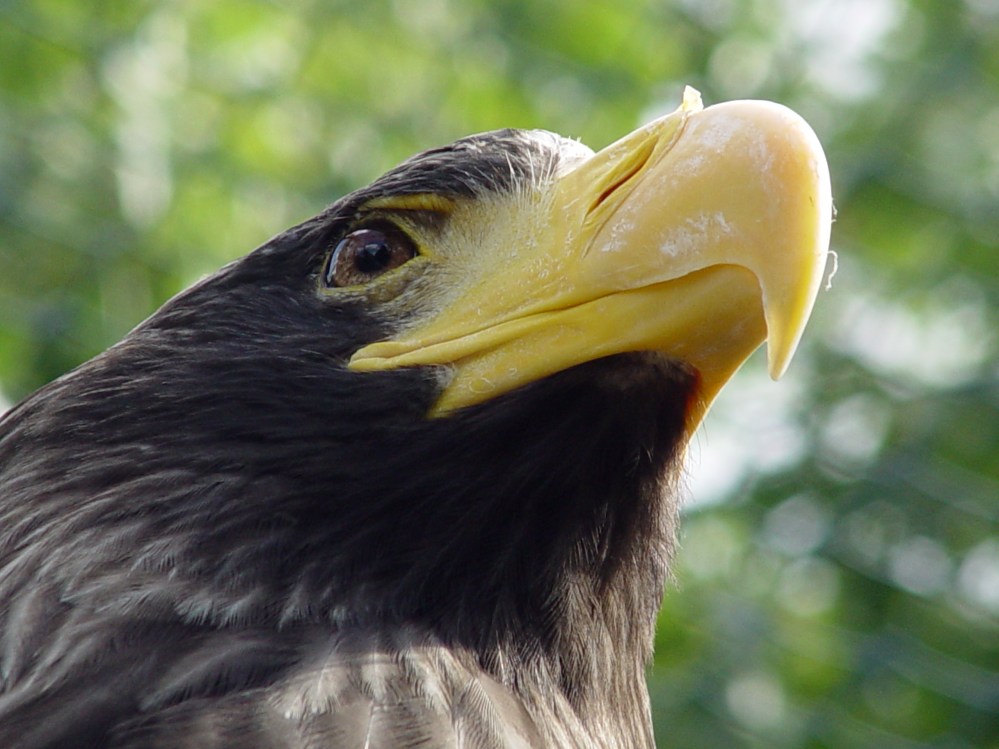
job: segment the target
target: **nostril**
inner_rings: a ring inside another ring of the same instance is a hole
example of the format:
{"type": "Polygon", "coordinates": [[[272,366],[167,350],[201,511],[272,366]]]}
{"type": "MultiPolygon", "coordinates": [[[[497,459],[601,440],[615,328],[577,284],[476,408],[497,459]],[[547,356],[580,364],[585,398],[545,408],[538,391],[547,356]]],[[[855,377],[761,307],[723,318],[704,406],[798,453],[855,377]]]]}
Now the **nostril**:
{"type": "Polygon", "coordinates": [[[625,159],[619,162],[614,169],[604,176],[605,186],[597,195],[589,209],[590,214],[597,210],[610,196],[618,192],[636,177],[645,167],[651,158],[657,144],[656,140],[651,138],[641,144],[625,159]]]}

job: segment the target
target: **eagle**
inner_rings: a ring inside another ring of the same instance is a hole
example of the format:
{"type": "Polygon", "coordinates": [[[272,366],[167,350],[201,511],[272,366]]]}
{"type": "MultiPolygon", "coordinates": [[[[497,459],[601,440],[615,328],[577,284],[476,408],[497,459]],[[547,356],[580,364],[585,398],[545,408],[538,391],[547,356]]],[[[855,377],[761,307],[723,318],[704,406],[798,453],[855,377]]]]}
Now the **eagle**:
{"type": "Polygon", "coordinates": [[[579,142],[544,131],[503,130],[473,135],[419,154],[171,299],[117,344],[26,398],[0,421],[0,747],[19,748],[437,749],[654,747],[645,668],[675,544],[684,448],[721,387],[765,340],[770,375],[784,372],[807,322],[824,272],[832,213],[828,168],[816,135],[798,115],[776,103],[737,100],[706,107],[688,90],[680,107],[595,153],[579,142]]]}

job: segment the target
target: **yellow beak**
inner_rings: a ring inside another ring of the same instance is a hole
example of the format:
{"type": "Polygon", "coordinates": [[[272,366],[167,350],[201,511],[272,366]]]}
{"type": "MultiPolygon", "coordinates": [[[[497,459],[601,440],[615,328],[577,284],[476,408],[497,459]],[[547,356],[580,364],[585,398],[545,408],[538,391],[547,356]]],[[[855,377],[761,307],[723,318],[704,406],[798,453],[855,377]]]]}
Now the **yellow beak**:
{"type": "Polygon", "coordinates": [[[451,365],[454,374],[434,410],[438,415],[483,401],[569,367],[612,354],[636,351],[658,351],[695,369],[699,379],[698,397],[687,420],[691,431],[723,385],[762,342],[768,339],[769,372],[776,379],[785,371],[809,317],[825,267],[832,215],[828,166],[815,134],[799,116],[777,104],[753,101],[730,102],[702,109],[698,95],[689,89],[679,110],[634,132],[542,187],[533,200],[522,200],[529,233],[507,248],[493,250],[480,275],[472,274],[454,300],[437,315],[394,340],[378,342],[360,349],[350,361],[352,370],[375,370],[418,365],[451,365]]]}

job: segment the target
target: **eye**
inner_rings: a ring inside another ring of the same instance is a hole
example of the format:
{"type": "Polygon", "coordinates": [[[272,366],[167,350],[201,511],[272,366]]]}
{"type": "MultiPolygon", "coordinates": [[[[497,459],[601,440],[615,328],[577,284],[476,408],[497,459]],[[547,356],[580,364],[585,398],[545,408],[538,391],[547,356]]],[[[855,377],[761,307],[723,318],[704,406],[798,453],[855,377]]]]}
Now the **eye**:
{"type": "Polygon", "coordinates": [[[324,275],[324,282],[327,287],[341,287],[363,284],[390,270],[400,266],[417,255],[415,245],[408,236],[394,226],[360,229],[347,234],[337,245],[330,257],[324,275]]]}

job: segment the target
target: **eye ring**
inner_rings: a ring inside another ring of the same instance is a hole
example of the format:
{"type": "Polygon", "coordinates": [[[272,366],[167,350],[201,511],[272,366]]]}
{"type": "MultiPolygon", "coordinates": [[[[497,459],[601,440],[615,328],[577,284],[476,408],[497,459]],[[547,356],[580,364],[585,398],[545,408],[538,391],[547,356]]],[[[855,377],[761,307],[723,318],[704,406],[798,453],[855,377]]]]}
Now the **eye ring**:
{"type": "Polygon", "coordinates": [[[323,282],[326,287],[342,287],[362,285],[393,269],[397,268],[417,255],[415,244],[405,233],[393,225],[377,225],[354,230],[343,237],[337,244],[330,256],[323,274],[323,282]]]}

